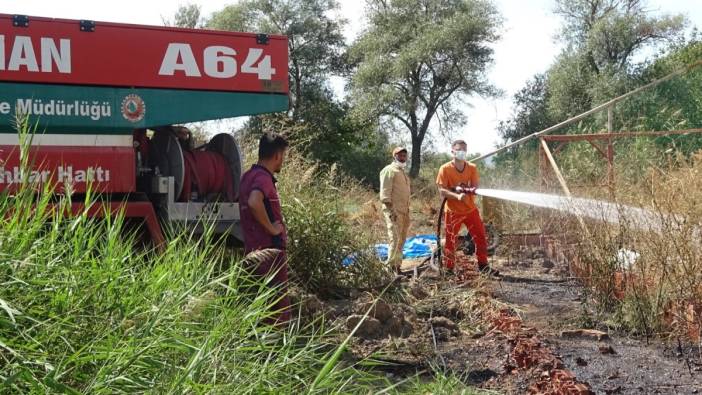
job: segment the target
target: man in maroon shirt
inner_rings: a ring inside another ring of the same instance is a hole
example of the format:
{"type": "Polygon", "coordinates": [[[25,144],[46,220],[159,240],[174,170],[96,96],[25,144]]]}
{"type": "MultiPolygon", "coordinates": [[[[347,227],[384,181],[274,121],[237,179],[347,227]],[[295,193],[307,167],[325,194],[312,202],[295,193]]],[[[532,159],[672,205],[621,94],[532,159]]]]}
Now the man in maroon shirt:
{"type": "Polygon", "coordinates": [[[273,174],[281,171],[286,152],[289,144],[283,137],[272,133],[265,133],[259,141],[258,163],[254,165],[243,175],[240,186],[240,200],[239,204],[241,225],[244,237],[245,253],[265,249],[276,249],[280,251],[276,257],[261,263],[251,269],[255,275],[265,277],[275,272],[270,285],[278,287],[280,294],[279,299],[274,308],[278,313],[277,322],[286,322],[290,320],[290,303],[287,293],[287,259],[286,255],[287,233],[282,214],[281,205],[276,186],[276,180],[273,174]]]}

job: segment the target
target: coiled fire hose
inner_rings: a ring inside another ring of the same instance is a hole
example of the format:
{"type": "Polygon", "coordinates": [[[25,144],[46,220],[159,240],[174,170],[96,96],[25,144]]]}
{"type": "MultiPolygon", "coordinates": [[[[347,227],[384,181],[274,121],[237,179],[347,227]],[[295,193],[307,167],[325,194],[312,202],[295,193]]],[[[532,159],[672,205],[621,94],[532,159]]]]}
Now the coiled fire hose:
{"type": "Polygon", "coordinates": [[[219,153],[207,151],[183,151],[184,165],[184,178],[183,189],[178,200],[183,202],[198,199],[203,199],[210,193],[220,194],[227,201],[233,201],[235,196],[231,173],[229,165],[224,157],[219,153]]]}

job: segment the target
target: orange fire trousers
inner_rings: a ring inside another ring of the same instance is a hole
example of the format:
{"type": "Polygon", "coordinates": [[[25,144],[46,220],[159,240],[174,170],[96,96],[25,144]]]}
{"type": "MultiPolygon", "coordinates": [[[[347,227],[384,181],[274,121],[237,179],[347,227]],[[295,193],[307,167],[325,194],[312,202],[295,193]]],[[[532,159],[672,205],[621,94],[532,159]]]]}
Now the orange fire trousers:
{"type": "Polygon", "coordinates": [[[475,209],[468,213],[457,213],[450,211],[446,211],[444,219],[445,227],[446,239],[443,251],[444,257],[443,261],[447,269],[454,269],[456,254],[456,244],[461,227],[465,225],[474,242],[478,264],[479,267],[488,265],[486,232],[478,209],[475,209]]]}

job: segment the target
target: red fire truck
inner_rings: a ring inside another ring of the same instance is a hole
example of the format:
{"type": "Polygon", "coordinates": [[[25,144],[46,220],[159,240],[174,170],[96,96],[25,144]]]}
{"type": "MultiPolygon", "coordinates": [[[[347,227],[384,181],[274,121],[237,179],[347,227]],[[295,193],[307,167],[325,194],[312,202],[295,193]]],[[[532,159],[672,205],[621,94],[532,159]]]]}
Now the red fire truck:
{"type": "MultiPolygon", "coordinates": [[[[172,223],[200,229],[203,218],[215,219],[216,231],[241,238],[238,211],[238,189],[242,168],[242,154],[232,134],[218,134],[201,147],[189,146],[188,131],[175,124],[282,111],[288,108],[288,67],[287,38],[283,36],[59,19],[0,14],[0,192],[12,193],[22,182],[51,182],[59,193],[83,194],[89,188],[100,193],[112,214],[122,209],[126,217],[143,219],[152,240],[158,244],[163,242],[162,226],[172,223]],[[31,170],[20,167],[20,136],[17,129],[17,119],[29,119],[29,124],[37,126],[29,148],[31,170]]],[[[102,205],[89,208],[90,215],[101,216],[107,212],[102,205]]],[[[72,209],[78,213],[86,207],[76,199],[72,209]]]]}

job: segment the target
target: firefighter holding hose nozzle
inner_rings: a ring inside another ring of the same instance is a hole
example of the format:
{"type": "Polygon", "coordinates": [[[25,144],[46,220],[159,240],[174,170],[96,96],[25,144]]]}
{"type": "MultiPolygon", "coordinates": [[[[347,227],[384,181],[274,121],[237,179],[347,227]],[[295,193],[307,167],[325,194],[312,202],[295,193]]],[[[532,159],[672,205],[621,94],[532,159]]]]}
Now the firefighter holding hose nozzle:
{"type": "Polygon", "coordinates": [[[441,166],[436,181],[441,197],[446,199],[444,223],[446,239],[443,251],[445,267],[451,273],[454,269],[456,258],[456,244],[461,227],[465,225],[475,244],[479,272],[489,275],[499,276],[499,272],[489,266],[487,255],[487,241],[485,228],[475,203],[475,196],[479,183],[479,173],[476,165],[466,161],[467,145],[464,140],[456,140],[451,144],[453,160],[441,166]]]}

